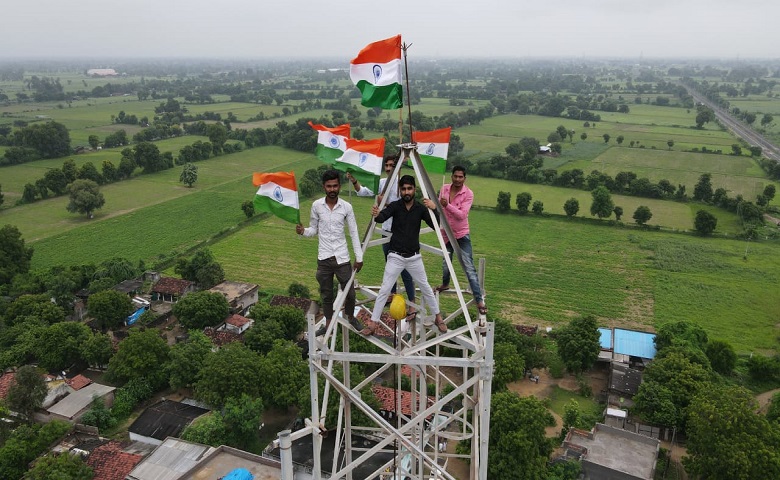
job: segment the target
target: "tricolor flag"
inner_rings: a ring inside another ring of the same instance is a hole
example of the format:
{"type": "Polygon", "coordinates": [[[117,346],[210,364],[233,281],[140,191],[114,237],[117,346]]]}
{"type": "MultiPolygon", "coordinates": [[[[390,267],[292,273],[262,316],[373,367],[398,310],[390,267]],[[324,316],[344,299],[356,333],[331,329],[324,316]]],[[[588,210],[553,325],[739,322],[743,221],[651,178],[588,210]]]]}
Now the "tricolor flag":
{"type": "Polygon", "coordinates": [[[338,170],[351,173],[362,185],[366,186],[374,192],[378,191],[379,178],[382,171],[382,167],[385,142],[385,138],[381,138],[373,140],[365,140],[347,139],[347,149],[343,156],[334,162],[334,168],[338,170]]]}
{"type": "Polygon", "coordinates": [[[253,202],[256,210],[270,213],[286,221],[297,224],[300,223],[300,214],[298,196],[294,172],[277,172],[275,173],[254,173],[253,178],[253,184],[259,187],[253,202]]]}
{"type": "Polygon", "coordinates": [[[417,151],[427,172],[442,173],[446,173],[447,167],[447,159],[451,130],[451,126],[447,128],[428,132],[422,132],[416,131],[412,133],[413,142],[417,144],[417,151]]]}
{"type": "Polygon", "coordinates": [[[350,78],[362,93],[361,104],[366,107],[379,107],[383,109],[397,109],[403,106],[401,47],[401,34],[393,37],[370,44],[361,50],[357,56],[350,63],[350,78]]]}
{"type": "Polygon", "coordinates": [[[346,149],[346,141],[350,136],[350,124],[345,124],[331,128],[318,124],[313,124],[310,120],[308,123],[312,128],[318,132],[317,146],[315,153],[320,160],[328,164],[332,164],[335,160],[343,155],[346,149]]]}

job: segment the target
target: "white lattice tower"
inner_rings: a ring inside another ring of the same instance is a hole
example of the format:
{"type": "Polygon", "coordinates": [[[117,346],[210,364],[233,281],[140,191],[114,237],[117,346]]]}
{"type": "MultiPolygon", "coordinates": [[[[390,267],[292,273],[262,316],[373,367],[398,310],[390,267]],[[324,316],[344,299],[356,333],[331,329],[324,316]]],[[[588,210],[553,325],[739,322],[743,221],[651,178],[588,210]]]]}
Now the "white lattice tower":
{"type": "MultiPolygon", "coordinates": [[[[340,404],[331,478],[357,479],[352,472],[380,451],[394,456],[365,478],[398,479],[455,479],[446,471],[447,459],[457,457],[470,460],[470,479],[486,480],[493,357],[493,324],[487,322],[484,314],[472,319],[468,307],[474,299],[466,300],[455,270],[448,256],[440,228],[444,228],[450,238],[454,238],[443,214],[438,221],[432,216],[435,229],[426,228],[421,231],[421,251],[443,257],[451,274],[451,289],[446,292],[457,299],[458,306],[444,318],[446,323],[462,315],[466,323],[443,334],[433,325],[433,315],[418,316],[407,336],[398,335],[395,346],[373,336],[367,337],[380,353],[352,351],[348,331],[354,331],[343,317],[336,313],[324,336],[315,338],[315,319],[310,315],[308,325],[311,401],[312,411],[305,428],[292,434],[293,439],[311,434],[313,438],[313,474],[315,479],[321,478],[321,449],[325,414],[329,396],[339,394],[340,404]],[[401,366],[411,367],[411,411],[404,413],[401,407],[402,394],[398,389],[395,398],[396,419],[388,421],[361,399],[360,391],[372,385],[377,376],[393,373],[397,389],[401,384],[401,366]],[[461,455],[437,451],[437,446],[443,440],[454,442],[471,439],[471,454],[461,455]],[[376,365],[376,371],[359,383],[350,380],[350,367],[362,364],[376,365]],[[380,440],[372,449],[352,447],[352,435],[358,433],[380,440]],[[353,425],[355,408],[361,410],[373,423],[369,426],[353,425]],[[428,384],[435,384],[435,394],[428,396],[428,384]],[[436,244],[425,244],[422,239],[435,237],[436,244]],[[441,355],[446,347],[448,355],[441,355]]],[[[403,164],[410,161],[423,197],[433,199],[441,211],[435,191],[413,144],[401,145],[401,156],[393,175],[398,175],[403,164]]],[[[389,238],[381,236],[372,220],[362,245],[363,251],[387,242],[389,238]]],[[[372,302],[376,297],[380,286],[360,286],[353,275],[351,281],[366,300],[358,303],[372,302]]],[[[346,291],[340,291],[334,303],[334,312],[340,312],[346,296],[346,291]]],[[[479,261],[479,283],[484,284],[484,261],[479,261]]],[[[457,242],[453,242],[456,259],[461,259],[457,242]]],[[[381,210],[389,195],[383,195],[381,210]]],[[[423,305],[414,305],[420,313],[423,305]]]]}

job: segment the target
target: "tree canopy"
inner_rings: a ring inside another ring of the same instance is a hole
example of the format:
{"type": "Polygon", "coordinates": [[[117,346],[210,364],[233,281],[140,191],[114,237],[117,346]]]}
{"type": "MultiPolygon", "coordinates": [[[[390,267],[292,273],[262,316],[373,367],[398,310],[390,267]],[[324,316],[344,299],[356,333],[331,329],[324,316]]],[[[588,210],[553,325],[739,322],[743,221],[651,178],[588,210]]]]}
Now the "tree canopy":
{"type": "Polygon", "coordinates": [[[108,377],[115,381],[124,382],[134,378],[145,377],[155,380],[154,384],[164,378],[165,365],[168,360],[169,348],[167,343],[155,329],[142,330],[132,329],[128,338],[120,343],[116,354],[109,360],[108,377]]]}
{"type": "Polygon", "coordinates": [[[85,214],[91,218],[94,211],[101,208],[105,203],[105,199],[103,195],[99,190],[98,184],[92,180],[79,179],[68,185],[67,189],[70,200],[66,208],[68,212],[85,214]]]}
{"type": "Polygon", "coordinates": [[[198,291],[187,295],[181,298],[173,307],[172,312],[176,316],[183,326],[189,329],[201,329],[207,326],[215,326],[226,318],[230,312],[230,308],[228,302],[221,293],[208,291],[198,291]]]}
{"type": "Polygon", "coordinates": [[[595,318],[591,315],[574,319],[566,326],[560,329],[555,337],[559,355],[569,371],[577,373],[588,369],[597,361],[600,348],[600,335],[595,318]]]}
{"type": "Polygon", "coordinates": [[[8,390],[6,401],[9,408],[13,411],[20,413],[30,422],[32,422],[35,410],[40,407],[45,399],[48,392],[46,385],[41,372],[34,366],[27,365],[18,369],[8,390]]]}
{"type": "MultiPolygon", "coordinates": [[[[229,397],[239,398],[243,393],[256,398],[262,397],[263,385],[271,379],[263,374],[262,358],[242,344],[238,343],[232,343],[222,348],[205,359],[203,367],[200,371],[195,388],[196,397],[215,408],[222,408],[229,397]]],[[[286,375],[285,371],[280,375],[286,375]]]]}
{"type": "Polygon", "coordinates": [[[10,225],[4,225],[0,230],[0,285],[9,284],[16,274],[29,272],[30,263],[33,253],[33,248],[26,246],[20,232],[16,226],[10,225]]]}
{"type": "Polygon", "coordinates": [[[133,308],[129,296],[114,289],[110,289],[91,294],[88,300],[88,310],[90,315],[96,319],[101,329],[104,331],[109,328],[117,328],[122,326],[128,315],[132,314],[133,308]]]}
{"type": "Polygon", "coordinates": [[[607,187],[601,185],[592,191],[592,199],[593,199],[590,210],[592,216],[597,216],[600,218],[608,218],[612,213],[614,208],[614,204],[612,200],[611,195],[607,187]]]}

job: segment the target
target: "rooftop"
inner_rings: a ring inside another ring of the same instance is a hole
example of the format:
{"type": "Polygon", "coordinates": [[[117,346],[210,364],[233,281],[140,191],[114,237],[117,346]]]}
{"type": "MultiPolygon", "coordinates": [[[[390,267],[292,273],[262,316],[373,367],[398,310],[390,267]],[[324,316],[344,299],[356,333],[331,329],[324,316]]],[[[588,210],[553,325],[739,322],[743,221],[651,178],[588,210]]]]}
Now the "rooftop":
{"type": "Polygon", "coordinates": [[[226,323],[234,326],[239,328],[253,321],[252,320],[243,316],[236,314],[232,314],[226,321],[226,323]]]}
{"type": "MultiPolygon", "coordinates": [[[[381,403],[380,409],[391,412],[395,412],[396,395],[400,392],[401,413],[408,416],[411,415],[412,397],[411,392],[402,390],[398,391],[392,388],[375,385],[372,388],[373,393],[381,403]]],[[[428,406],[433,405],[433,400],[428,396],[428,406]]]]}
{"type": "Polygon", "coordinates": [[[148,456],[138,463],[126,478],[130,480],[176,480],[194,467],[205,457],[210,453],[216,450],[214,447],[188,442],[175,438],[168,438],[148,456]]]}
{"type": "Polygon", "coordinates": [[[195,419],[210,411],[209,410],[195,406],[169,400],[164,400],[147,408],[131,425],[128,430],[131,433],[163,441],[168,437],[177,436],[195,419]]]}
{"type": "Polygon", "coordinates": [[[579,450],[582,455],[583,466],[587,471],[587,463],[593,464],[626,474],[638,479],[652,479],[655,468],[656,460],[660,442],[656,439],[602,424],[597,424],[591,432],[573,429],[568,432],[564,445],[579,450]]]}
{"type": "Polygon", "coordinates": [[[142,456],[124,452],[119,442],[111,441],[94,449],[87,459],[86,463],[93,469],[94,475],[93,480],[123,480],[138,463],[142,460],[142,456]]]}
{"type": "Polygon", "coordinates": [[[139,290],[143,287],[143,279],[137,278],[139,279],[133,279],[125,280],[114,286],[113,289],[126,294],[129,294],[139,290]]]}
{"type": "Polygon", "coordinates": [[[8,391],[13,383],[15,376],[15,372],[9,372],[0,376],[0,398],[7,398],[8,391]]]}
{"type": "Polygon", "coordinates": [[[612,368],[610,384],[610,389],[614,391],[630,395],[636,395],[642,382],[642,373],[638,370],[630,368],[627,365],[618,363],[613,363],[612,368]]]}
{"type": "Polygon", "coordinates": [[[48,413],[59,415],[66,418],[71,419],[77,415],[80,411],[89,406],[92,401],[94,396],[101,398],[107,394],[114,391],[115,387],[94,383],[92,383],[68,395],[58,402],[47,409],[48,413]]]}
{"type": "Polygon", "coordinates": [[[614,331],[614,346],[613,351],[618,354],[630,355],[631,356],[651,359],[655,357],[656,351],[654,342],[655,334],[644,332],[615,328],[614,331]]]}
{"type": "Polygon", "coordinates": [[[281,463],[276,461],[223,445],[217,448],[208,454],[192,468],[181,476],[180,480],[195,480],[218,479],[223,477],[233,470],[239,468],[244,468],[252,474],[255,480],[278,480],[281,476],[281,463]]]}
{"type": "Polygon", "coordinates": [[[195,283],[187,280],[170,277],[163,277],[152,287],[152,292],[167,294],[171,295],[175,294],[179,295],[183,293],[191,286],[195,283]]]}
{"type": "Polygon", "coordinates": [[[231,281],[223,281],[223,282],[209,289],[209,291],[220,293],[224,294],[229,301],[231,301],[255,290],[259,288],[258,285],[231,281]]]}
{"type": "Polygon", "coordinates": [[[292,306],[298,308],[304,312],[304,314],[308,313],[310,306],[311,308],[312,300],[303,298],[278,295],[274,295],[271,299],[269,303],[272,306],[292,306]]]}
{"type": "Polygon", "coordinates": [[[72,388],[77,391],[83,388],[92,383],[92,380],[88,378],[81,374],[79,374],[74,377],[66,380],[66,383],[72,388]]]}
{"type": "Polygon", "coordinates": [[[242,342],[243,340],[242,336],[234,332],[223,330],[218,331],[212,327],[205,327],[203,332],[206,336],[210,338],[213,344],[219,347],[235,342],[242,342]]]}

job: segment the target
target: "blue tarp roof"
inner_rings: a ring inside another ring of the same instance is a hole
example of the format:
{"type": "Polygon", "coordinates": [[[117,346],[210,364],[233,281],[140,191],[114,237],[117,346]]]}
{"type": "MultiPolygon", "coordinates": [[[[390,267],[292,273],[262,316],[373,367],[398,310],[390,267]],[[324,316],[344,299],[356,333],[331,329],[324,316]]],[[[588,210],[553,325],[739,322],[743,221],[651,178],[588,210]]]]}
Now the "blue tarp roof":
{"type": "Polygon", "coordinates": [[[242,468],[237,468],[228,473],[226,476],[222,477],[222,480],[253,480],[254,476],[250,472],[249,470],[242,468]]]}
{"type": "Polygon", "coordinates": [[[614,328],[614,351],[615,353],[651,359],[655,357],[656,351],[654,342],[655,334],[614,328]]]}
{"type": "Polygon", "coordinates": [[[600,334],[600,348],[609,350],[612,349],[612,330],[609,328],[599,328],[598,330],[600,334]]]}

